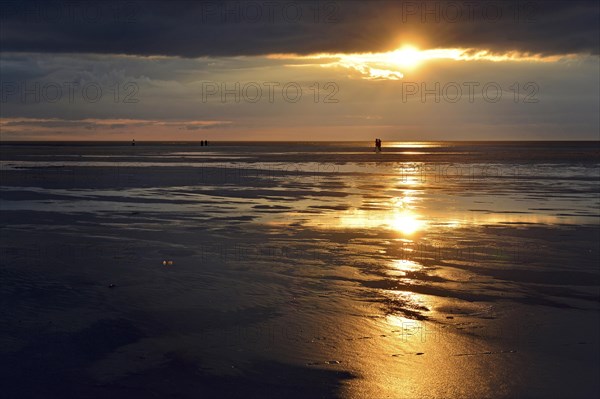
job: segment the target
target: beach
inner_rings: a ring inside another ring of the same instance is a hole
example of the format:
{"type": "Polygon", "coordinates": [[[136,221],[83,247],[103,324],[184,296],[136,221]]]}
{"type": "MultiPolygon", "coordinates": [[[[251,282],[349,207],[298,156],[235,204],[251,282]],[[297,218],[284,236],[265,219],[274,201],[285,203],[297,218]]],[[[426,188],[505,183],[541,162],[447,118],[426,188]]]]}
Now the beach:
{"type": "Polygon", "coordinates": [[[191,398],[316,397],[363,398],[587,398],[600,396],[600,289],[600,146],[599,142],[384,142],[382,153],[376,153],[371,142],[211,142],[201,148],[197,143],[137,141],[135,146],[121,142],[0,142],[1,285],[0,380],[4,392],[15,398],[191,398]]]}

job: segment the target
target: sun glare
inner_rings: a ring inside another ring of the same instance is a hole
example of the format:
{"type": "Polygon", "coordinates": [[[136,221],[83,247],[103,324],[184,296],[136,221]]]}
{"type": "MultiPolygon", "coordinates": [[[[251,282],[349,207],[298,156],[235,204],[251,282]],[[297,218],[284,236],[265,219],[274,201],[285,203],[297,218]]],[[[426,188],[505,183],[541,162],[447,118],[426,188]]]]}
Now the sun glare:
{"type": "Polygon", "coordinates": [[[423,226],[423,221],[419,220],[416,215],[406,211],[397,214],[391,219],[389,225],[395,230],[403,233],[407,235],[410,235],[420,230],[423,226]]]}
{"type": "Polygon", "coordinates": [[[431,61],[443,61],[447,62],[456,61],[521,62],[554,62],[563,59],[569,59],[575,57],[571,55],[565,55],[543,56],[539,54],[535,54],[512,51],[501,53],[494,53],[485,49],[461,48],[444,48],[420,49],[412,45],[405,45],[397,49],[385,52],[351,53],[322,53],[307,55],[285,54],[271,54],[268,58],[277,59],[312,60],[306,64],[289,64],[288,66],[302,66],[341,67],[352,70],[364,79],[377,80],[403,80],[405,71],[413,72],[419,67],[431,61]]]}
{"type": "Polygon", "coordinates": [[[389,63],[409,68],[416,67],[421,61],[423,57],[421,52],[417,48],[410,46],[405,46],[405,47],[389,53],[389,63]]]}

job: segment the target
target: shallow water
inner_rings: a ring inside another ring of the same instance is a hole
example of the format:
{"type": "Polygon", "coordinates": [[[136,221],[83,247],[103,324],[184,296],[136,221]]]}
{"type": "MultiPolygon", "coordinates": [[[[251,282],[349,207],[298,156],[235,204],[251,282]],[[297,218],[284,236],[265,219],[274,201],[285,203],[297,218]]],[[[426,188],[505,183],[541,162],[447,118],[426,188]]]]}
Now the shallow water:
{"type": "Polygon", "coordinates": [[[476,143],[384,143],[384,152],[375,154],[368,143],[213,143],[207,148],[191,143],[78,143],[46,144],[4,143],[0,144],[2,261],[0,296],[5,317],[0,332],[1,370],[9,392],[26,397],[136,397],[165,396],[198,397],[199,391],[209,397],[441,397],[588,397],[600,394],[596,376],[599,370],[600,145],[596,142],[476,143]]]}

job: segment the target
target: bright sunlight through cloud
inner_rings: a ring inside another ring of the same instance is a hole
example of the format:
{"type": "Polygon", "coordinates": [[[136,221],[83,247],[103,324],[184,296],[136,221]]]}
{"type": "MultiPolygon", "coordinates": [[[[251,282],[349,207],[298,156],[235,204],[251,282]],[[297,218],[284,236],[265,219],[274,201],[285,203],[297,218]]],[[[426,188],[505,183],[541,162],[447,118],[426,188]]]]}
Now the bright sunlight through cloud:
{"type": "MultiPolygon", "coordinates": [[[[415,69],[426,62],[434,60],[468,61],[513,62],[554,62],[565,58],[569,59],[574,57],[573,55],[553,56],[544,56],[537,54],[510,52],[499,54],[485,50],[467,49],[461,48],[420,50],[413,46],[408,45],[392,51],[379,53],[359,53],[345,54],[341,53],[335,54],[324,53],[305,56],[278,54],[269,56],[268,58],[302,60],[312,60],[321,61],[316,64],[323,67],[341,67],[358,72],[363,79],[376,80],[398,80],[403,78],[405,72],[415,69]]],[[[295,64],[292,66],[315,66],[314,62],[309,64],[295,64]]]]}

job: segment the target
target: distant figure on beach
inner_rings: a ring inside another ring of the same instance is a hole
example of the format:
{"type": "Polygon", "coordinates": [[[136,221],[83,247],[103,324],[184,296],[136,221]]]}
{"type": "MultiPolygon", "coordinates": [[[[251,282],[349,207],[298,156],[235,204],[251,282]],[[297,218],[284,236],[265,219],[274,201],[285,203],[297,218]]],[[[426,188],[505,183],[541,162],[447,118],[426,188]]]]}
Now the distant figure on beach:
{"type": "Polygon", "coordinates": [[[135,146],[135,139],[133,139],[131,145],[134,146],[135,146]]]}
{"type": "Polygon", "coordinates": [[[376,152],[380,152],[381,150],[381,140],[378,138],[376,138],[375,141],[375,148],[376,152]]]}
{"type": "Polygon", "coordinates": [[[201,140],[201,144],[199,145],[204,146],[204,140],[201,140]]]}
{"type": "Polygon", "coordinates": [[[205,146],[208,146],[208,140],[205,140],[205,146]]]}

